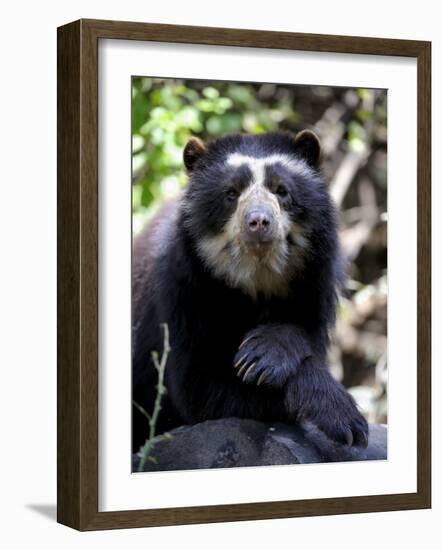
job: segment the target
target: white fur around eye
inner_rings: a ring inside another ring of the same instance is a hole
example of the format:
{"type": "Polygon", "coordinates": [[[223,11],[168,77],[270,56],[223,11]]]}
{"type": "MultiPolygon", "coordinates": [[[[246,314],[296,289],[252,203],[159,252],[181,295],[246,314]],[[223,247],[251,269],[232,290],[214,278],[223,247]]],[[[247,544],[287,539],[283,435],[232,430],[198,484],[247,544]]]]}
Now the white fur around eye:
{"type": "Polygon", "coordinates": [[[264,185],[265,171],[265,167],[274,164],[280,164],[294,174],[297,174],[301,176],[313,176],[313,171],[304,160],[291,157],[287,155],[279,154],[275,154],[264,157],[256,157],[245,155],[238,153],[232,153],[227,158],[226,163],[231,166],[238,167],[243,165],[247,165],[253,176],[253,183],[260,185],[264,185]]]}

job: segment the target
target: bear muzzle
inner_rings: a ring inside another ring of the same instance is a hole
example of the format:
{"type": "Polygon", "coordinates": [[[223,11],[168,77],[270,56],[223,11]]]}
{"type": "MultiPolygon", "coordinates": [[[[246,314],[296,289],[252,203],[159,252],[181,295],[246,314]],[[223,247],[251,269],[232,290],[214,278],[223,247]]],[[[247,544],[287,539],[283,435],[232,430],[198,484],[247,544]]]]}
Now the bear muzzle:
{"type": "Polygon", "coordinates": [[[246,240],[252,243],[268,243],[272,241],[274,237],[274,221],[271,209],[264,207],[256,207],[251,209],[245,214],[244,223],[245,236],[246,240]]]}

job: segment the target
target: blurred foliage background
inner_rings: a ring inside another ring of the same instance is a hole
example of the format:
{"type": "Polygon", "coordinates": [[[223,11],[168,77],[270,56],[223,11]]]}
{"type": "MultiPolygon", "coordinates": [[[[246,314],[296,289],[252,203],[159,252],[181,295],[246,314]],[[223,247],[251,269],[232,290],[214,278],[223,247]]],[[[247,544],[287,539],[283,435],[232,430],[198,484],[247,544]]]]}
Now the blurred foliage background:
{"type": "Polygon", "coordinates": [[[336,331],[330,353],[332,373],[349,389],[369,421],[387,423],[387,90],[284,85],[135,77],[132,81],[132,176],[133,230],[134,236],[165,200],[174,196],[187,184],[182,162],[182,151],[189,137],[194,134],[205,140],[236,132],[256,133],[282,129],[296,132],[305,128],[313,129],[321,140],[323,152],[322,170],[340,214],[342,247],[348,260],[348,282],[340,304],[336,331]]]}

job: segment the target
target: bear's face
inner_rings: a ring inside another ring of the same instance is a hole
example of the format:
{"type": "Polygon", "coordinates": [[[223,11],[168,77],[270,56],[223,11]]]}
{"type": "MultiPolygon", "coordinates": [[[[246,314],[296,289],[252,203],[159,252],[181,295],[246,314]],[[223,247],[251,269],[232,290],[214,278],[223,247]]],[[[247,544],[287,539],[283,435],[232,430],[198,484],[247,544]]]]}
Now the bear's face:
{"type": "Polygon", "coordinates": [[[184,202],[185,222],[194,240],[199,256],[216,277],[224,280],[229,286],[240,289],[255,298],[261,293],[268,296],[287,294],[291,277],[301,270],[309,250],[309,237],[327,191],[316,170],[320,152],[318,138],[311,132],[305,131],[295,136],[284,133],[270,133],[253,136],[245,135],[228,136],[207,145],[192,137],[184,150],[184,160],[190,179],[184,202]]]}

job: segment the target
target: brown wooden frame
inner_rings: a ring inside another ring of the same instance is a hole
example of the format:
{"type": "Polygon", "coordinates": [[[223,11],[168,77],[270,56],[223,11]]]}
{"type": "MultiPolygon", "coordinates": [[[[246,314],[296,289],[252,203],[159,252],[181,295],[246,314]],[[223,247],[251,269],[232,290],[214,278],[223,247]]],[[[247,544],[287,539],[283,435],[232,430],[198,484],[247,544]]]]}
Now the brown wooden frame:
{"type": "Polygon", "coordinates": [[[58,28],[58,377],[58,492],[58,521],[79,530],[88,530],[231,521],[427,508],[431,507],[431,378],[430,365],[431,325],[430,235],[431,175],[431,42],[278,32],[90,20],[80,20],[58,28]],[[98,176],[97,172],[98,140],[98,39],[117,39],[343,53],[401,56],[417,58],[418,84],[418,190],[417,201],[418,223],[418,351],[417,401],[418,421],[417,493],[306,500],[127,511],[98,512],[98,227],[98,176]]]}

